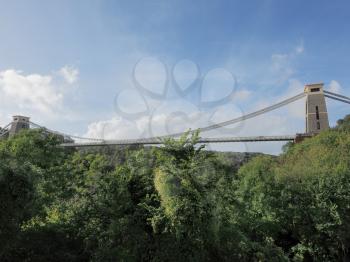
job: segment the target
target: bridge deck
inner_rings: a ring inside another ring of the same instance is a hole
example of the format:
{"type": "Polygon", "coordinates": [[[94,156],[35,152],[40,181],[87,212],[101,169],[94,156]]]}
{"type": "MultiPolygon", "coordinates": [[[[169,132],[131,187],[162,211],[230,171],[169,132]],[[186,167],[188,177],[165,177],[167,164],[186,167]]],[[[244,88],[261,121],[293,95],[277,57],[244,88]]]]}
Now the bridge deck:
{"type": "MultiPolygon", "coordinates": [[[[294,141],[297,135],[285,135],[283,136],[262,136],[240,137],[232,137],[210,138],[200,138],[198,143],[218,143],[239,142],[262,142],[267,141],[265,142],[272,141],[294,141]]],[[[80,147],[95,146],[118,145],[155,145],[164,144],[164,141],[161,139],[156,139],[148,139],[126,140],[108,140],[99,142],[77,143],[64,143],[60,145],[63,147],[80,147]]]]}

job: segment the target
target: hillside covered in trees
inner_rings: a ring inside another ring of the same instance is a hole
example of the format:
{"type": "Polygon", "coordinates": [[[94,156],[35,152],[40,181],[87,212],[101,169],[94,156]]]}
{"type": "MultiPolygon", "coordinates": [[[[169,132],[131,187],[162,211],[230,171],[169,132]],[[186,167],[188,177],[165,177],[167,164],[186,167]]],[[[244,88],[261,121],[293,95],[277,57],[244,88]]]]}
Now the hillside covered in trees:
{"type": "Polygon", "coordinates": [[[0,261],[350,261],[350,116],[338,122],[337,127],[298,144],[288,144],[280,156],[217,153],[205,151],[203,147],[195,144],[199,135],[183,136],[179,141],[168,140],[162,148],[110,148],[79,151],[60,148],[58,137],[45,135],[41,130],[26,131],[7,140],[0,141],[0,261]]]}

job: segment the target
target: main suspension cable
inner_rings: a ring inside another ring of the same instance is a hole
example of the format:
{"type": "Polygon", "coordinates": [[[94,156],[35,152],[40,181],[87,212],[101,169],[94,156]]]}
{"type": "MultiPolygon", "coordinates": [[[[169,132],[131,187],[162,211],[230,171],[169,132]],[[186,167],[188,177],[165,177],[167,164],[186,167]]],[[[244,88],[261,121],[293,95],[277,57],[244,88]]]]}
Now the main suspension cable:
{"type": "Polygon", "coordinates": [[[350,104],[350,100],[340,99],[342,98],[335,97],[325,94],[324,96],[329,98],[335,100],[349,104],[350,104]]]}
{"type": "Polygon", "coordinates": [[[9,133],[9,129],[7,129],[11,126],[12,122],[10,123],[1,129],[0,130],[0,137],[4,136],[9,133]]]}
{"type": "Polygon", "coordinates": [[[345,99],[350,101],[350,97],[349,97],[335,93],[328,91],[324,90],[324,94],[325,93],[329,95],[335,96],[340,98],[345,99]]]}
{"type": "MultiPolygon", "coordinates": [[[[307,94],[301,93],[299,94],[275,104],[251,113],[244,115],[240,117],[219,123],[189,131],[190,134],[198,131],[202,133],[205,132],[220,128],[250,119],[271,111],[279,108],[286,105],[298,100],[302,98],[307,94]]],[[[69,138],[73,138],[83,140],[87,140],[99,142],[104,142],[107,140],[102,139],[82,137],[78,136],[70,135],[55,131],[44,127],[32,122],[30,122],[33,126],[44,129],[49,132],[69,138]]],[[[155,140],[159,140],[167,138],[182,136],[186,132],[178,132],[180,133],[168,134],[170,135],[156,136],[147,138],[135,139],[130,139],[118,140],[121,141],[130,141],[141,142],[155,140]]]]}

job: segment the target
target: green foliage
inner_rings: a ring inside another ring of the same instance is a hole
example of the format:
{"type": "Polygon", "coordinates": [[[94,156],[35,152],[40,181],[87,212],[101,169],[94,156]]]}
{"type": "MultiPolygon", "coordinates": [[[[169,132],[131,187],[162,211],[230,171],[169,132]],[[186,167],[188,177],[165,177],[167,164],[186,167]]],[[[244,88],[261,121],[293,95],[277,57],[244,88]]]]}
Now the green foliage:
{"type": "Polygon", "coordinates": [[[242,221],[238,223],[246,226],[245,230],[250,239],[262,244],[266,238],[273,239],[273,246],[283,248],[284,254],[294,261],[303,261],[311,259],[318,261],[339,261],[349,256],[350,241],[350,225],[345,221],[349,221],[350,208],[348,204],[350,200],[350,137],[347,133],[330,130],[296,145],[290,147],[288,151],[277,159],[263,157],[255,159],[240,170],[236,193],[239,201],[239,207],[243,207],[242,221]]]}
{"type": "Polygon", "coordinates": [[[41,130],[23,132],[8,140],[4,140],[0,142],[0,205],[1,209],[0,218],[0,241],[2,244],[0,247],[0,260],[9,261],[13,261],[13,256],[12,251],[18,249],[18,243],[21,239],[23,235],[23,225],[34,217],[42,215],[45,211],[45,206],[49,204],[49,199],[46,195],[50,194],[50,190],[47,186],[53,177],[52,168],[61,163],[64,156],[63,150],[56,147],[59,141],[55,136],[47,135],[41,130]]]}
{"type": "Polygon", "coordinates": [[[349,132],[350,130],[350,115],[348,115],[343,118],[345,119],[341,119],[337,121],[337,126],[335,128],[336,130],[345,131],[349,132]]]}
{"type": "Polygon", "coordinates": [[[347,254],[350,246],[349,238],[350,234],[350,225],[344,221],[349,221],[350,208],[348,204],[350,200],[350,137],[347,133],[332,131],[327,131],[312,139],[307,140],[303,143],[297,145],[284,157],[276,170],[276,177],[286,186],[281,192],[281,201],[284,201],[288,206],[280,210],[280,216],[285,222],[285,228],[289,228],[289,230],[298,241],[298,245],[291,250],[298,253],[298,257],[302,253],[320,260],[339,261],[347,254]]]}
{"type": "Polygon", "coordinates": [[[185,133],[178,141],[172,140],[165,141],[165,145],[159,152],[160,166],[156,169],[154,182],[161,201],[160,210],[158,210],[158,214],[164,211],[164,215],[165,222],[162,220],[161,229],[154,219],[153,224],[155,231],[165,233],[171,233],[174,237],[175,245],[179,248],[172,257],[176,260],[184,260],[201,261],[208,256],[208,252],[209,248],[215,240],[215,221],[214,217],[216,209],[215,204],[215,184],[217,180],[215,172],[210,164],[211,160],[207,154],[202,153],[203,146],[194,147],[198,140],[198,133],[195,133],[190,137],[185,133]]]}
{"type": "Polygon", "coordinates": [[[7,248],[9,248],[10,241],[15,241],[20,230],[21,223],[30,217],[34,211],[33,208],[33,204],[35,196],[33,181],[33,177],[36,173],[27,165],[21,165],[11,162],[7,163],[3,160],[0,164],[0,242],[0,258],[7,248]]]}
{"type": "Polygon", "coordinates": [[[350,155],[349,116],[334,128],[299,144],[288,144],[279,157],[251,154],[221,153],[205,151],[203,146],[197,145],[199,133],[186,134],[177,140],[167,139],[161,148],[125,147],[99,149],[65,150],[59,147],[60,139],[41,130],[25,131],[0,143],[0,261],[348,261],[350,245],[350,155]]]}

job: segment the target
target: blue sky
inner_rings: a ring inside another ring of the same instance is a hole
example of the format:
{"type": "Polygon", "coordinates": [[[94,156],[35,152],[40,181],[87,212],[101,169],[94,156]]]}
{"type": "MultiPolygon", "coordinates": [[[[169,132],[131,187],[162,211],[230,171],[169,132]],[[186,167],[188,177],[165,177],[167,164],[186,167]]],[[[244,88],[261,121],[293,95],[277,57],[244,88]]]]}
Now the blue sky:
{"type": "MultiPolygon", "coordinates": [[[[350,77],[350,32],[350,2],[343,1],[151,1],[75,0],[45,1],[41,0],[21,1],[0,1],[0,126],[10,121],[11,115],[19,113],[31,116],[33,121],[68,133],[113,138],[147,135],[144,129],[147,121],[155,125],[151,133],[165,132],[161,127],[172,113],[182,111],[188,118],[199,113],[206,115],[192,127],[204,125],[209,121],[207,117],[219,111],[217,120],[224,120],[275,102],[291,94],[302,92],[302,84],[322,81],[328,89],[349,95],[350,77]],[[131,118],[115,109],[117,103],[124,111],[137,112],[145,108],[144,101],[139,95],[140,89],[134,89],[137,83],[152,92],[162,92],[162,88],[167,85],[167,96],[155,99],[145,94],[153,118],[148,113],[131,118]],[[192,89],[184,96],[175,92],[176,79],[182,83],[192,83],[192,89]],[[232,93],[235,99],[222,101],[210,107],[201,107],[201,100],[218,100],[232,93]],[[116,95],[122,93],[116,103],[116,95]]],[[[226,135],[255,134],[250,130],[255,129],[257,134],[294,133],[303,131],[304,123],[300,103],[288,109],[277,112],[241,128],[241,134],[229,129],[226,135]],[[270,125],[264,126],[267,121],[273,121],[270,125]]],[[[347,106],[329,102],[331,123],[348,113],[347,106]]],[[[279,151],[280,143],[273,146],[248,145],[248,151],[260,150],[273,153],[279,151]]],[[[175,129],[182,129],[181,121],[172,119],[175,129]]],[[[237,150],[247,150],[242,144],[237,150]]],[[[189,127],[193,124],[195,120],[189,120],[189,127]]]]}

